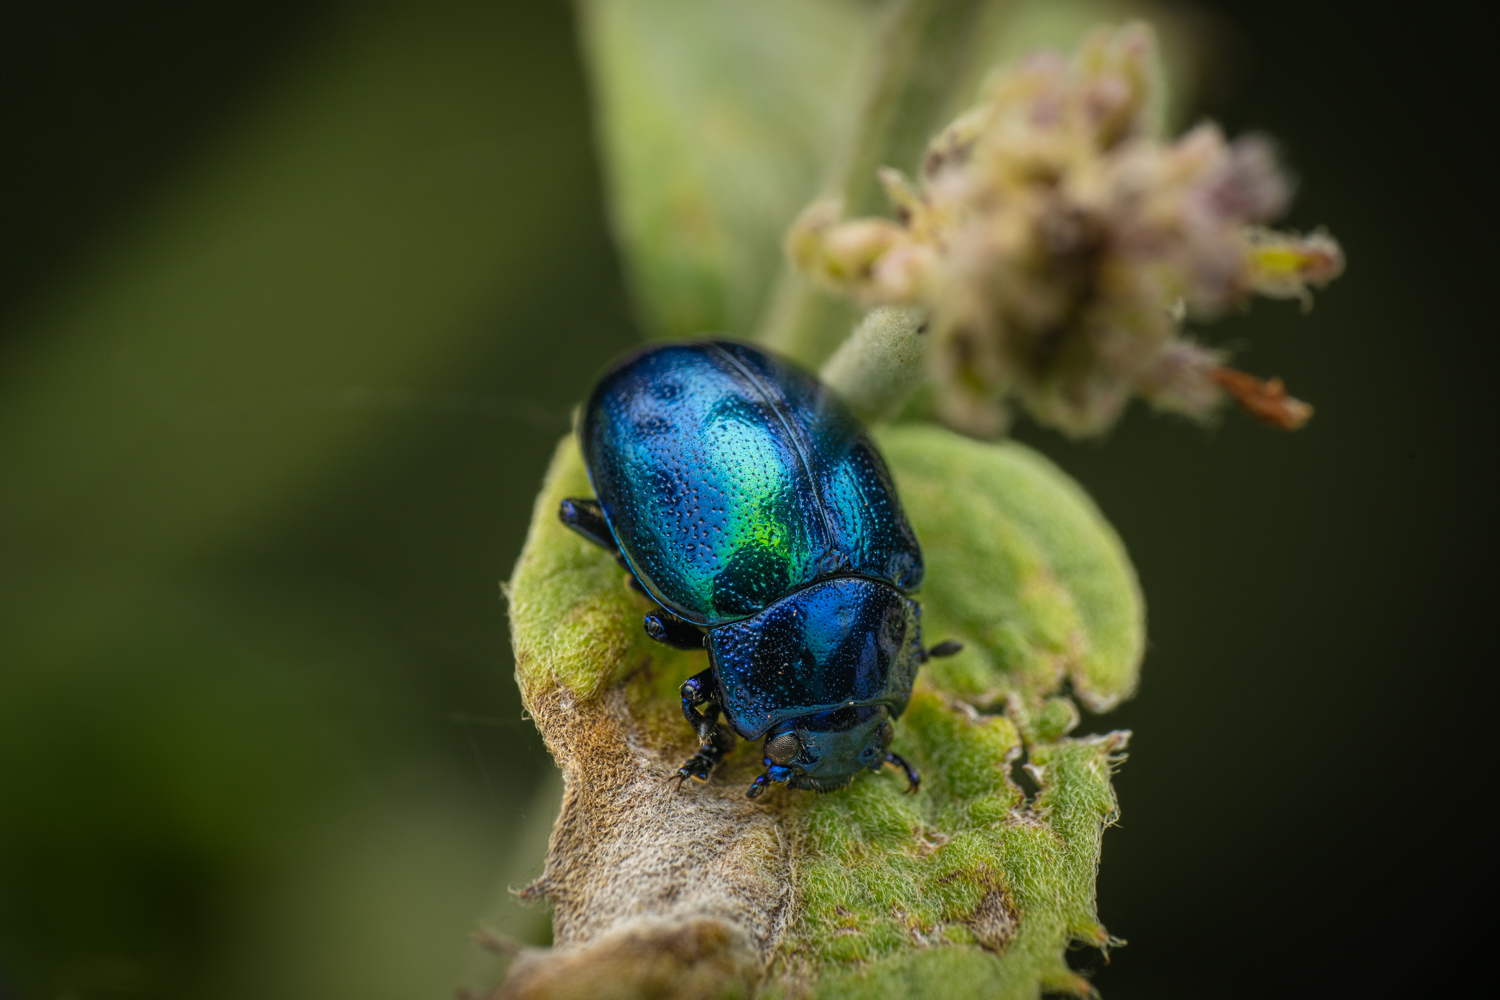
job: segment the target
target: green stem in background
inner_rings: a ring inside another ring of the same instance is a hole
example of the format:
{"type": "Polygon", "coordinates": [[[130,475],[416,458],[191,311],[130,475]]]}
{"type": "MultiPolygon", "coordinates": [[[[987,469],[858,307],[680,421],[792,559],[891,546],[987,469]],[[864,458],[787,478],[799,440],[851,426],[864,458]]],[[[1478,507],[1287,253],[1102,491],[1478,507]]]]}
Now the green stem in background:
{"type": "MultiPolygon", "coordinates": [[[[970,78],[970,67],[982,21],[1005,0],[895,0],[879,38],[859,125],[830,185],[841,195],[846,215],[870,215],[887,207],[875,172],[883,165],[909,172],[915,170],[927,143],[952,109],[954,91],[970,78]]],[[[774,349],[811,366],[823,361],[846,336],[854,315],[848,305],[827,297],[787,267],[779,279],[758,339],[774,349]]]]}
{"type": "Polygon", "coordinates": [[[876,423],[893,418],[921,382],[925,369],[925,310],[913,307],[880,307],[870,311],[819,372],[820,379],[849,404],[865,423],[876,423]]]}

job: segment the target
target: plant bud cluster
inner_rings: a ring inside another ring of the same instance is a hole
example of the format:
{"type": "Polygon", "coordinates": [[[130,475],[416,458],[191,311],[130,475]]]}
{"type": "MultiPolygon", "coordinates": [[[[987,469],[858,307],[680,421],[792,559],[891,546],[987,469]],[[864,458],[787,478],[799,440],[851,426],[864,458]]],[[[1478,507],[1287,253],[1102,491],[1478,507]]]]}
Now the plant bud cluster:
{"type": "Polygon", "coordinates": [[[991,77],[982,100],[931,141],[915,183],[893,169],[880,171],[897,218],[842,220],[838,202],[821,200],[803,213],[788,236],[788,251],[801,270],[823,285],[867,305],[915,305],[930,314],[928,363],[942,419],[965,432],[988,437],[1006,429],[1009,401],[1017,401],[1037,420],[1076,437],[1097,434],[1111,426],[1133,394],[1161,409],[1207,419],[1229,395],[1267,423],[1294,429],[1312,413],[1280,386],[1223,367],[1224,353],[1198,345],[1182,333],[1185,318],[1209,319],[1258,295],[1302,299],[1341,273],[1345,262],[1337,241],[1322,231],[1301,235],[1264,228],[1287,207],[1291,189],[1268,141],[1255,135],[1228,141],[1216,125],[1204,123],[1168,142],[1158,126],[1162,90],[1153,35],[1142,25],[1091,33],[1071,59],[1052,52],[1036,54],[991,77]]]}

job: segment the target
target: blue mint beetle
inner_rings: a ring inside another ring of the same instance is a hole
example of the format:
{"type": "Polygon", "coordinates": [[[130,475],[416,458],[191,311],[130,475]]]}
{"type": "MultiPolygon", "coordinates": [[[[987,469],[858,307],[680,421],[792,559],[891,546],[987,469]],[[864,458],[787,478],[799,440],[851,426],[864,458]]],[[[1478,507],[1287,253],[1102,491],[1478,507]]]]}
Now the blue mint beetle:
{"type": "Polygon", "coordinates": [[[707,648],[709,667],[682,684],[682,709],[702,744],[675,777],[705,780],[734,742],[718,721],[721,711],[740,738],[762,738],[765,771],[747,790],[753,799],[772,781],[822,791],[844,787],[859,771],[897,764],[915,791],[920,779],[913,767],[889,749],[896,719],[908,703],[917,668],[929,657],[958,651],[954,642],[923,650],[916,592],[924,571],[921,549],[897,498],[888,470],[863,428],[847,407],[813,377],[764,352],[732,341],[656,345],[628,356],[606,372],[587,403],[579,429],[582,452],[597,499],[563,500],[559,518],[578,533],[615,553],[636,586],[661,606],[643,622],[651,638],[677,648],[707,648]]]}

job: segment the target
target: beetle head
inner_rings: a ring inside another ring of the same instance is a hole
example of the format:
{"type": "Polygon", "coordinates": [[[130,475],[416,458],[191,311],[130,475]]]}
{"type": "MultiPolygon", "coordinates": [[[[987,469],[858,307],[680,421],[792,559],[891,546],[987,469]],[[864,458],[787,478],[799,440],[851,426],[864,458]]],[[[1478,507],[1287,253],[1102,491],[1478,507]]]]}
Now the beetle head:
{"type": "MultiPolygon", "coordinates": [[[[893,735],[889,709],[881,705],[842,708],[791,718],[775,727],[766,734],[763,752],[767,781],[784,781],[794,788],[829,791],[844,787],[862,770],[879,770],[885,761],[886,753],[893,735]]],[[[764,784],[757,781],[756,792],[764,784]]]]}

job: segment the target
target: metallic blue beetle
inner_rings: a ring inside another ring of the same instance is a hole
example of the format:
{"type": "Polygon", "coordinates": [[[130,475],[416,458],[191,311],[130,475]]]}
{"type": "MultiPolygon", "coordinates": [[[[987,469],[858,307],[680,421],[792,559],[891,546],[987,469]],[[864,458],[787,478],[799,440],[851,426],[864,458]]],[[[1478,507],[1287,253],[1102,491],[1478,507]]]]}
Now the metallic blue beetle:
{"type": "Polygon", "coordinates": [[[643,623],[651,638],[678,648],[707,648],[710,666],[681,685],[683,711],[702,744],[675,776],[704,780],[732,745],[733,737],[718,724],[720,712],[743,739],[764,737],[764,772],[748,789],[753,799],[772,781],[821,791],[843,787],[861,770],[898,765],[914,791],[920,779],[911,765],[889,750],[895,719],[909,700],[916,670],[929,656],[956,653],[956,642],[922,649],[919,605],[911,598],[923,577],[923,557],[880,455],[850,410],[813,377],[757,349],[733,342],[699,342],[650,347],[620,361],[600,380],[587,405],[578,434],[596,499],[563,500],[559,518],[585,537],[613,551],[637,587],[661,605],[643,623]]]}

